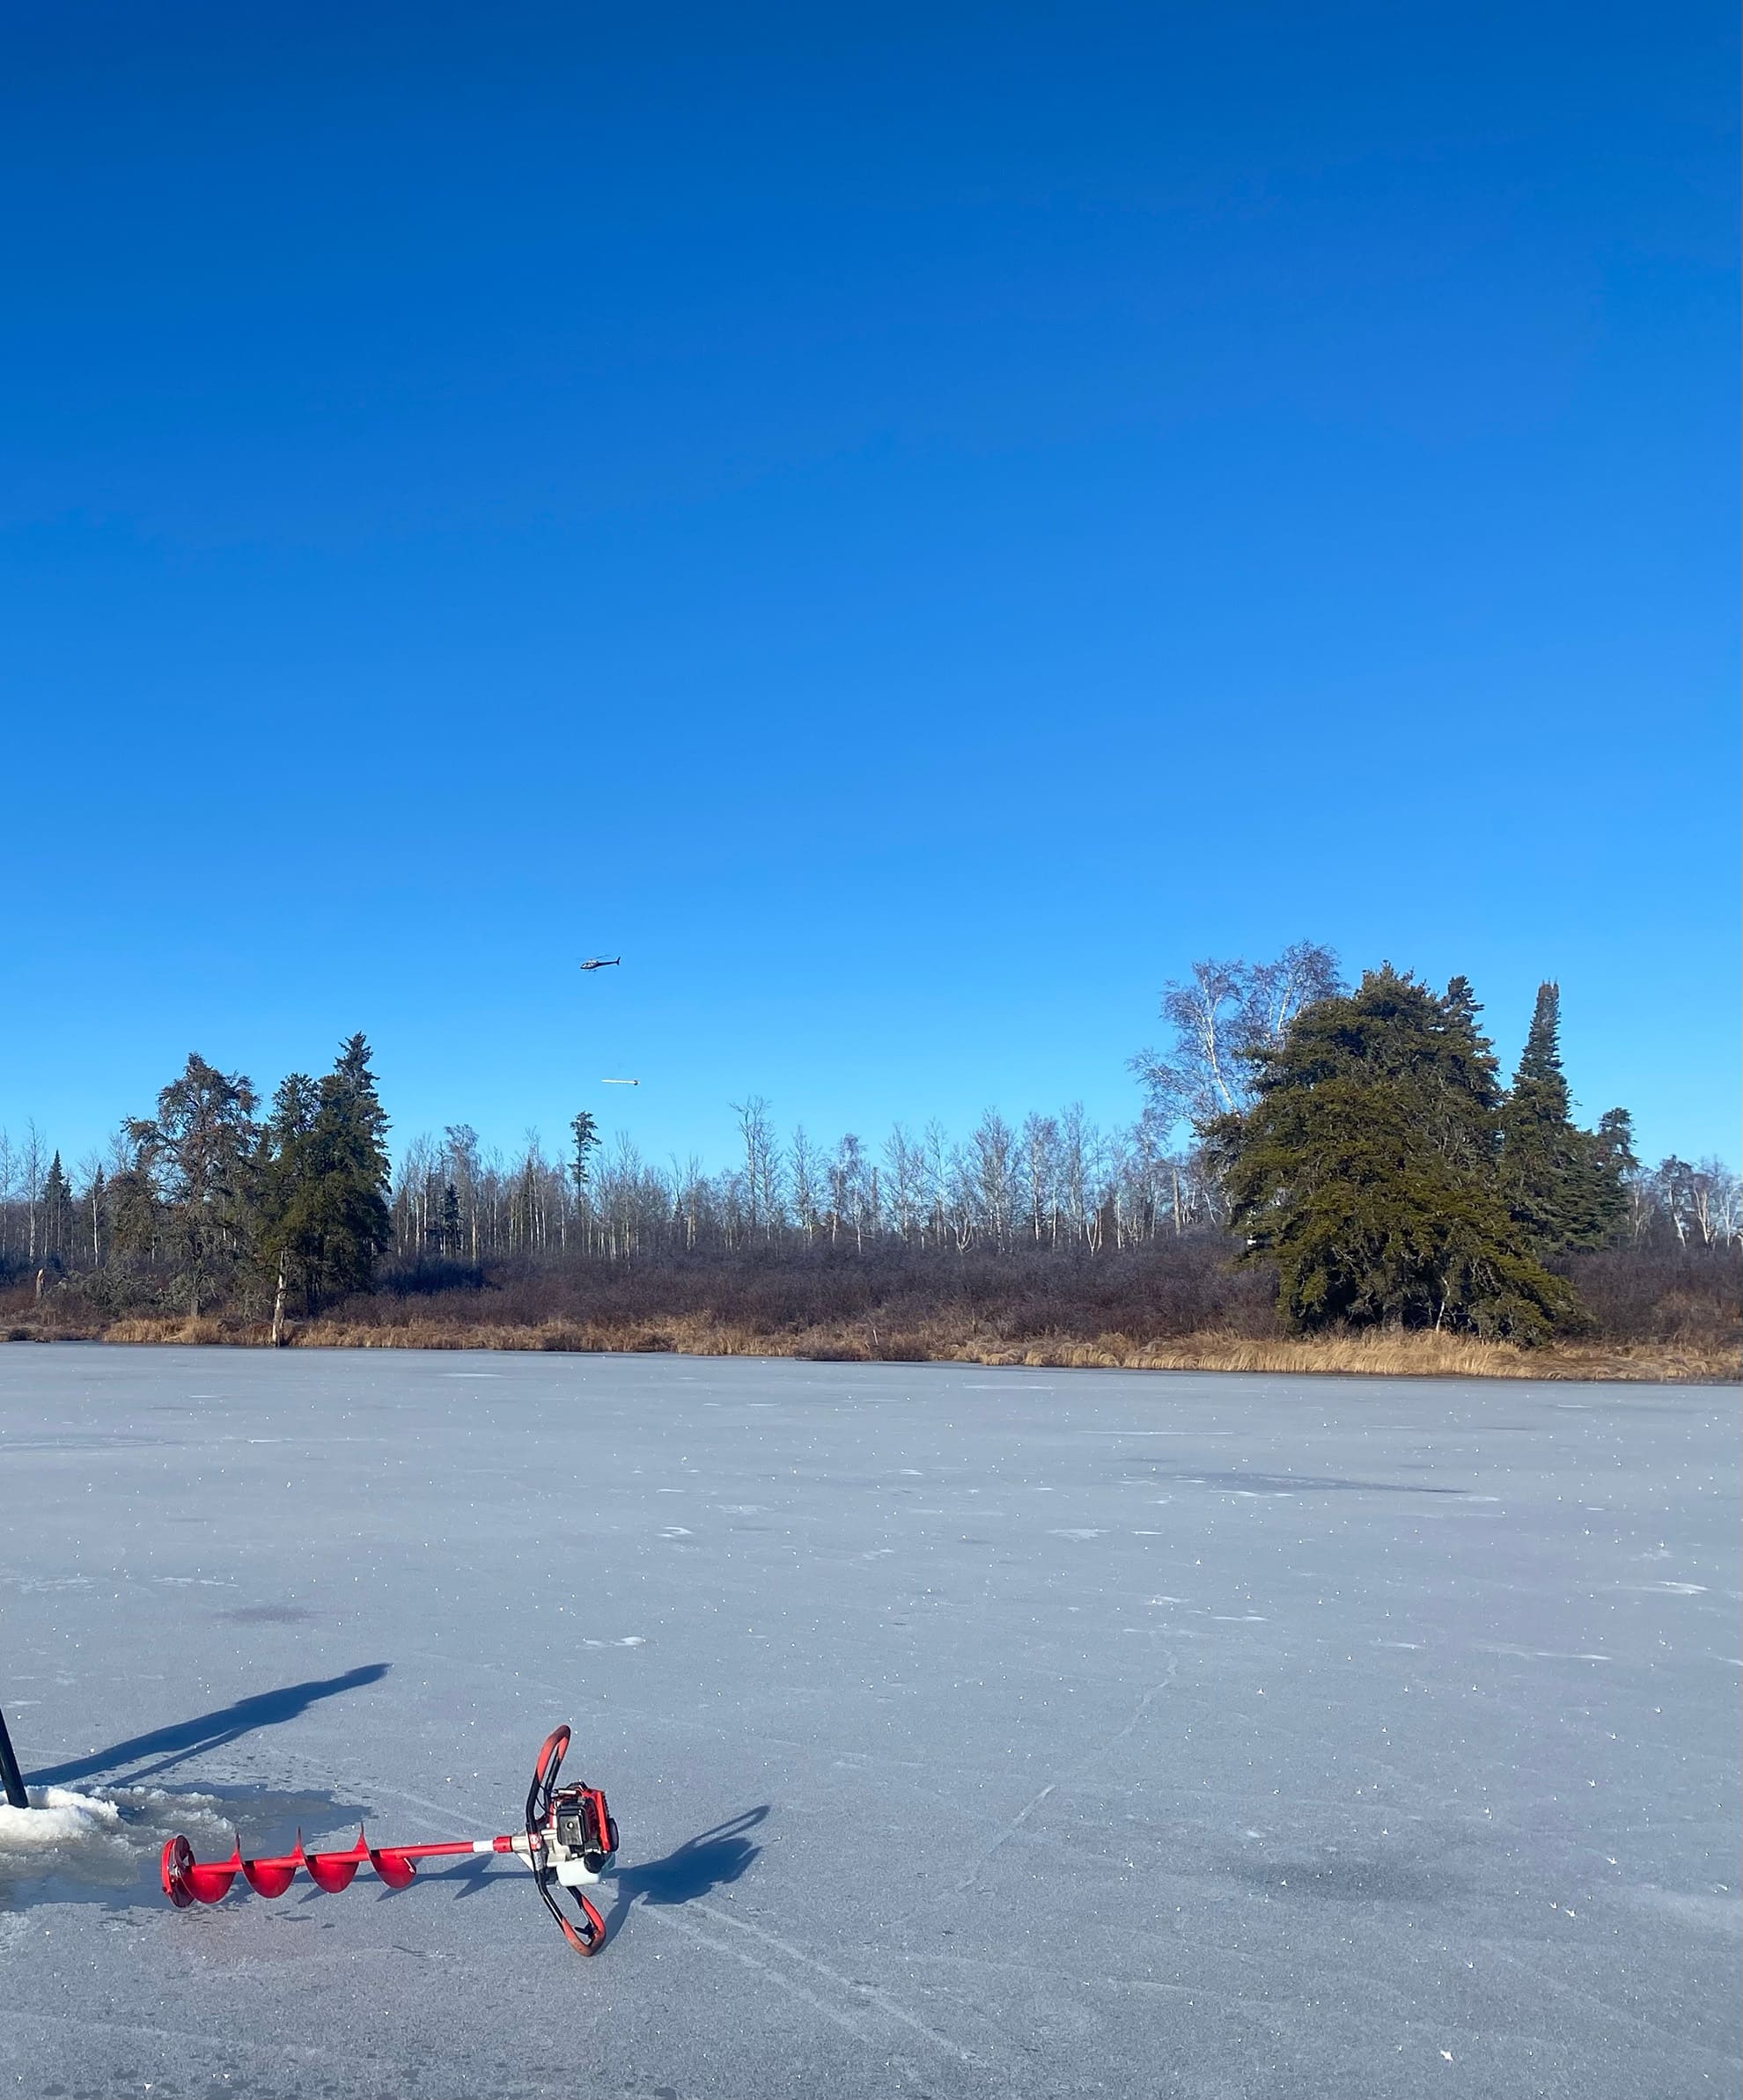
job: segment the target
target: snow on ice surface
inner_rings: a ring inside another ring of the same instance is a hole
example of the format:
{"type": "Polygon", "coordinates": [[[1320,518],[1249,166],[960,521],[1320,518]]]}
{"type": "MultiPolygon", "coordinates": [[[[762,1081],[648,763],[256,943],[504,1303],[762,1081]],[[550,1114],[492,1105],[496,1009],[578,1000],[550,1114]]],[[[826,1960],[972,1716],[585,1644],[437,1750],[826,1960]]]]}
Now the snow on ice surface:
{"type": "Polygon", "coordinates": [[[0,1351],[0,1597],[7,1711],[40,1809],[71,1818],[55,1842],[0,1848],[0,2078],[17,2092],[447,2095],[978,2100],[1423,2091],[1664,2100],[1736,2088],[1736,1394],[1701,1390],[1519,1387],[1107,1374],[967,1378],[958,1369],[485,1355],[460,1403],[451,1357],[69,1349],[0,1351]],[[156,1889],[156,1850],[179,1828],[202,1859],[318,1843],[489,1835],[516,1825],[536,1743],[560,1719],[577,1729],[566,1774],[607,1788],[624,1847],[601,1895],[614,1941],[592,1964],[568,1954],[519,1868],[484,1858],[429,1863],[401,1892],[376,1883],[172,1912],[156,1889]],[[692,1481],[689,1528],[663,1491],[692,1481]]]}
{"type": "Polygon", "coordinates": [[[20,1809],[0,1801],[0,1854],[11,1858],[32,1858],[46,1849],[96,1843],[106,1845],[120,1835],[120,1810],[113,1802],[54,1787],[37,1790],[29,1808],[20,1809]]]}
{"type": "Polygon", "coordinates": [[[221,1857],[230,1851],[235,1821],[220,1801],[208,1795],[154,1787],[130,1786],[89,1791],[52,1786],[29,1788],[33,1805],[22,1810],[0,1801],[0,1913],[44,1900],[130,1903],[156,1890],[156,1864],[165,1839],[176,1834],[187,1834],[202,1856],[221,1857]]]}

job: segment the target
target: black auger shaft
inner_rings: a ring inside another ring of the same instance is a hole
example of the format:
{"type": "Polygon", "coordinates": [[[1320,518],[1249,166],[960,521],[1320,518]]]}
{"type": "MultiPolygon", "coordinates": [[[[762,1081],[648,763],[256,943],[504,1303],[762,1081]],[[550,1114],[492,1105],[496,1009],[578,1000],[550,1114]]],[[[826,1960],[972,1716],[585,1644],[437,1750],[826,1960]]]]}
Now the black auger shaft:
{"type": "Polygon", "coordinates": [[[4,1713],[0,1711],[0,1781],[8,1805],[21,1809],[29,1807],[28,1797],[5,1723],[4,1713]]]}

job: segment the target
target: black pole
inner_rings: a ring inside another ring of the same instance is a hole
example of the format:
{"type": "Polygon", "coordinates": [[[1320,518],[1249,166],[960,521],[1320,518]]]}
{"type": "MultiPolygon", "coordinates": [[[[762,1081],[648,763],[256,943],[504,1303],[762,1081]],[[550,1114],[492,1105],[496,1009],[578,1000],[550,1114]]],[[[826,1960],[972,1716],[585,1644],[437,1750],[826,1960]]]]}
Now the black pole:
{"type": "Polygon", "coordinates": [[[29,1806],[28,1797],[4,1721],[4,1713],[0,1713],[0,1778],[7,1802],[11,1807],[22,1809],[29,1806]]]}

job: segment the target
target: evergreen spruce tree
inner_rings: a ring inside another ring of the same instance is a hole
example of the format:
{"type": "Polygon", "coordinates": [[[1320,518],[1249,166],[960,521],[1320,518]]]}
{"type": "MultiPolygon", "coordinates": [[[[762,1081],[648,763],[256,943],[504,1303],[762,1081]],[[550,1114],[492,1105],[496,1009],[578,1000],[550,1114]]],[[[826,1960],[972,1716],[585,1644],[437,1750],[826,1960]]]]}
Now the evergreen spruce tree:
{"type": "Polygon", "coordinates": [[[72,1188],[63,1167],[60,1154],[56,1149],[43,1184],[41,1200],[43,1230],[42,1250],[51,1261],[63,1263],[71,1252],[74,1232],[74,1201],[72,1188]]]}
{"type": "Polygon", "coordinates": [[[1548,1253],[1599,1246],[1614,1236],[1625,1215],[1625,1200],[1614,1121],[1607,1137],[1582,1131],[1572,1123],[1571,1103],[1561,1058],[1559,987],[1548,980],[1539,987],[1532,1024],[1511,1089],[1501,1107],[1500,1185],[1511,1215],[1536,1252],[1548,1253]]]}
{"type": "Polygon", "coordinates": [[[191,1052],[182,1075],[159,1092],[156,1119],[131,1120],[126,1127],[140,1169],[151,1180],[158,1204],[158,1241],[180,1258],[190,1313],[197,1318],[202,1303],[230,1278],[246,1249],[253,1219],[251,1171],[260,1133],[253,1119],[259,1100],[249,1079],[239,1074],[225,1075],[191,1052]]]}
{"type": "Polygon", "coordinates": [[[162,1225],[161,1208],[149,1172],[136,1154],[110,1178],[106,1193],[108,1225],[107,1255],[152,1259],[157,1252],[162,1225]]]}
{"type": "Polygon", "coordinates": [[[452,1257],[457,1255],[462,1243],[462,1226],[460,1205],[458,1192],[452,1180],[444,1188],[440,1207],[438,1236],[441,1252],[452,1257]]]}
{"type": "Polygon", "coordinates": [[[274,1282],[271,1340],[277,1347],[283,1340],[287,1296],[293,1280],[300,1283],[305,1308],[312,1311],[315,1295],[309,1267],[317,1251],[305,1230],[305,1193],[313,1169],[308,1142],[320,1106],[320,1088],[309,1076],[292,1072],[278,1084],[261,1134],[255,1178],[260,1219],[258,1245],[274,1282]]]}
{"type": "Polygon", "coordinates": [[[1618,1106],[1604,1112],[1590,1142],[1599,1193],[1599,1207],[1606,1239],[1615,1240],[1625,1237],[1629,1223],[1631,1206],[1630,1185],[1639,1174],[1640,1162],[1635,1151],[1631,1113],[1618,1106]]]}
{"type": "Polygon", "coordinates": [[[1573,1293],[1536,1260],[1495,1190],[1499,1092],[1495,1064],[1468,982],[1456,979],[1443,997],[1388,966],[1365,975],[1355,994],[1318,1001],[1298,1016],[1281,1044],[1256,1058],[1256,1097],[1247,1112],[1204,1126],[1203,1136],[1224,1163],[1233,1223],[1249,1235],[1246,1258],[1275,1264],[1283,1310],[1300,1326],[1390,1323],[1538,1341],[1574,1312],[1573,1293]]]}
{"type": "Polygon", "coordinates": [[[577,1112],[571,1120],[570,1127],[573,1140],[573,1151],[569,1171],[578,1198],[585,1194],[590,1177],[590,1154],[599,1147],[600,1142],[596,1120],[591,1112],[584,1110],[577,1112]]]}
{"type": "Polygon", "coordinates": [[[1596,1154],[1605,1169],[1620,1182],[1638,1170],[1640,1163],[1634,1149],[1634,1135],[1631,1114],[1627,1109],[1619,1107],[1607,1111],[1600,1120],[1596,1134],[1596,1154]]]}
{"type": "Polygon", "coordinates": [[[305,1312],[313,1313],[330,1296],[370,1287],[378,1257],[391,1242],[393,1229],[387,1201],[390,1166],[385,1142],[388,1124],[378,1096],[365,1039],[358,1034],[343,1044],[335,1070],[316,1083],[302,1074],[287,1076],[275,1097],[261,1174],[265,1223],[261,1244],[276,1268],[275,1333],[282,1327],[283,1299],[292,1282],[299,1288],[305,1312]]]}

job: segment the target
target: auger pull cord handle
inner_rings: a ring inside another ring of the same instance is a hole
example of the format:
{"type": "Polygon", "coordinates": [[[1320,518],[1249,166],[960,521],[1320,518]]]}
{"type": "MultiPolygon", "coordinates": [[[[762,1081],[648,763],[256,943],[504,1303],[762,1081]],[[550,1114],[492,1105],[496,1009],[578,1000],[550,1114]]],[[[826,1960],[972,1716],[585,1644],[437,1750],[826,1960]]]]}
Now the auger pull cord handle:
{"type": "Polygon", "coordinates": [[[526,1859],[544,1904],[576,1951],[586,1957],[599,1952],[607,1936],[604,1919],[580,1890],[599,1881],[618,1847],[618,1832],[601,1790],[583,1785],[557,1788],[557,1775],[572,1733],[566,1724],[548,1735],[539,1753],[520,1832],[495,1837],[377,1848],[361,1827],[354,1845],[343,1852],[306,1853],[299,1831],[293,1851],[276,1857],[243,1859],[237,1839],[229,1859],[199,1863],[184,1835],[171,1837],[161,1854],[160,1878],[165,1895],[178,1909],[221,1902],[239,1874],[261,1897],[283,1896],[301,1869],[323,1891],[336,1893],[348,1887],[364,1865],[395,1890],[410,1885],[421,1858],[510,1853],[526,1859]],[[578,1927],[563,1915],[551,1891],[552,1882],[568,1889],[582,1915],[578,1927]]]}

